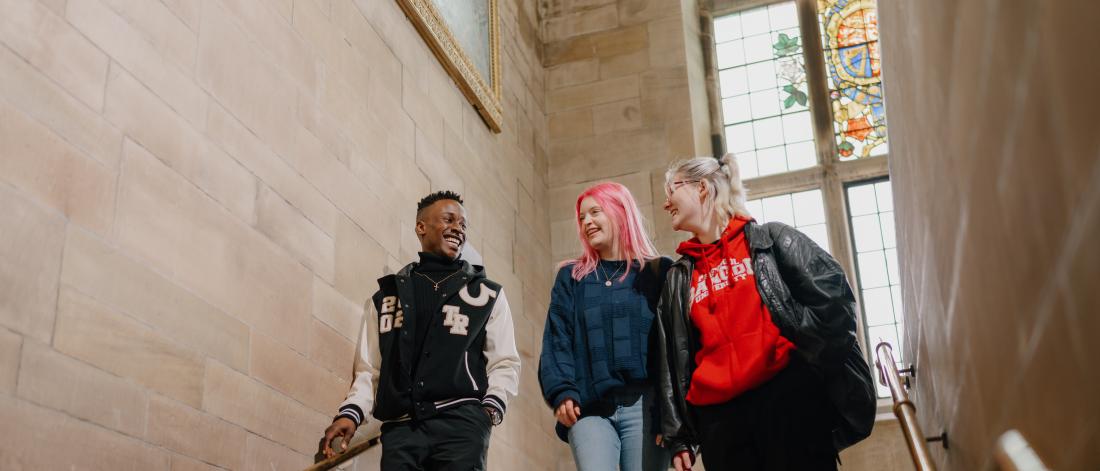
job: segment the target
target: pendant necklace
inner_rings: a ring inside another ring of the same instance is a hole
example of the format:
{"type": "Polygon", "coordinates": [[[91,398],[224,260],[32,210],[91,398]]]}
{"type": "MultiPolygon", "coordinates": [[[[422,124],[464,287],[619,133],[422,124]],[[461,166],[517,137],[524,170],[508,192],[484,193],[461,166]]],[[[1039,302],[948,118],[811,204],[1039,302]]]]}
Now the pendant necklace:
{"type": "MultiPolygon", "coordinates": [[[[602,264],[598,263],[599,268],[604,275],[605,279],[604,285],[608,287],[612,286],[612,278],[617,275],[619,271],[622,267],[618,267],[610,277],[607,276],[606,272],[603,268],[602,264]]],[[[597,279],[598,281],[598,276],[597,279]]]]}
{"type": "Polygon", "coordinates": [[[451,277],[463,270],[461,268],[448,275],[442,279],[437,281],[420,272],[413,272],[427,279],[433,283],[433,290],[438,292],[439,285],[451,277]]]}

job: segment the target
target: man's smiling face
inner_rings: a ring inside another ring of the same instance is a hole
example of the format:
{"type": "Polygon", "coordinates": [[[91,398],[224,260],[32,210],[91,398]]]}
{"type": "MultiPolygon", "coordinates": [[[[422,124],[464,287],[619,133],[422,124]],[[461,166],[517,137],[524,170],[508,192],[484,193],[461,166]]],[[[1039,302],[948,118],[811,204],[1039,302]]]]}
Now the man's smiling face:
{"type": "Polygon", "coordinates": [[[424,252],[432,253],[452,260],[458,258],[466,241],[466,233],[467,226],[465,208],[455,200],[447,199],[441,199],[422,210],[418,216],[416,227],[416,232],[424,252]]]}

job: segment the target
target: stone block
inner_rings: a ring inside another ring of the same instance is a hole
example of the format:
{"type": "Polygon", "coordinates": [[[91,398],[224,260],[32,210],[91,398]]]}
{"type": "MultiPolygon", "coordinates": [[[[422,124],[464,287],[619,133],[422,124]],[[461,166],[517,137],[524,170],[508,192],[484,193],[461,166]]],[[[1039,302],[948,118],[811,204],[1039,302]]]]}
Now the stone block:
{"type": "Polygon", "coordinates": [[[329,235],[334,234],[338,210],[313,186],[277,155],[263,142],[220,106],[213,105],[207,121],[207,135],[219,146],[302,213],[314,224],[329,235]]]}
{"type": "Polygon", "coordinates": [[[594,134],[594,120],[592,108],[582,108],[574,110],[555,113],[549,117],[549,127],[550,137],[554,139],[565,139],[590,136],[594,134]]]}
{"type": "Polygon", "coordinates": [[[573,220],[576,216],[576,205],[579,194],[594,182],[578,183],[557,186],[547,190],[547,198],[548,214],[551,221],[554,222],[566,219],[573,220]]]}
{"type": "Polygon", "coordinates": [[[553,18],[574,13],[590,10],[597,7],[609,4],[614,4],[617,0],[559,0],[554,2],[550,2],[545,5],[540,5],[540,12],[543,18],[553,18]]]}
{"type": "MultiPolygon", "coordinates": [[[[373,291],[365,296],[363,303],[352,302],[341,293],[319,278],[315,278],[313,288],[313,316],[330,327],[336,332],[345,338],[353,342],[358,342],[361,327],[365,303],[373,291]]],[[[377,289],[377,283],[372,289],[377,289]]]]}
{"type": "MultiPolygon", "coordinates": [[[[385,178],[392,181],[392,187],[401,200],[400,205],[390,207],[398,210],[397,215],[399,219],[415,211],[415,205],[417,201],[431,192],[431,181],[420,168],[412,155],[404,154],[392,139],[388,144],[385,178]]],[[[403,241],[413,229],[406,225],[401,225],[399,229],[399,237],[403,241]]]]}
{"type": "Polygon", "coordinates": [[[640,82],[637,76],[629,76],[606,80],[559,89],[551,92],[548,98],[548,111],[552,113],[618,101],[639,96],[639,88],[640,82]]]}
{"type": "Polygon", "coordinates": [[[370,64],[372,85],[385,87],[395,96],[399,94],[402,81],[402,69],[401,62],[359,10],[353,0],[332,0],[332,24],[341,31],[348,42],[357,49],[366,63],[370,64]]]}
{"type": "Polygon", "coordinates": [[[72,24],[100,48],[109,54],[115,62],[139,80],[190,123],[201,127],[206,114],[207,95],[190,77],[194,68],[195,46],[195,35],[158,2],[148,2],[140,0],[106,0],[110,6],[95,0],[73,0],[67,4],[67,17],[72,24]],[[140,20],[128,19],[140,16],[140,20]]]}
{"type": "Polygon", "coordinates": [[[431,140],[418,129],[416,135],[417,142],[416,155],[416,161],[418,166],[431,181],[431,191],[448,190],[454,191],[464,193],[464,183],[457,170],[452,164],[450,160],[445,158],[440,144],[431,140]]]}
{"type": "Polygon", "coordinates": [[[248,433],[244,430],[220,419],[175,401],[154,395],[149,402],[148,441],[176,452],[228,469],[243,469],[245,450],[248,433]]]}
{"type": "MultiPolygon", "coordinates": [[[[255,435],[249,434],[246,449],[246,464],[244,470],[249,471],[296,471],[309,467],[312,461],[307,454],[296,452],[278,444],[255,435]]],[[[322,431],[317,434],[320,437],[322,431]]]]}
{"type": "MultiPolygon", "coordinates": [[[[227,109],[279,153],[289,152],[294,137],[297,87],[284,70],[271,62],[233,22],[234,15],[222,8],[239,8],[237,12],[251,18],[253,14],[272,21],[267,7],[258,4],[248,8],[240,8],[242,2],[219,2],[206,5],[200,31],[197,81],[227,109]]],[[[297,36],[284,24],[288,30],[262,35],[260,42],[272,48],[297,36]]],[[[258,19],[251,24],[256,28],[264,29],[267,22],[258,19]]]]}
{"type": "Polygon", "coordinates": [[[170,10],[193,31],[197,31],[201,17],[202,3],[192,0],[162,0],[162,3],[170,10]]]}
{"type": "Polygon", "coordinates": [[[560,16],[547,18],[542,27],[544,42],[554,42],[585,34],[608,30],[618,26],[618,8],[613,4],[608,4],[591,9],[570,13],[560,16]]]}
{"type": "Polygon", "coordinates": [[[352,371],[352,366],[356,351],[356,341],[350,340],[343,335],[315,318],[310,327],[310,336],[309,357],[315,364],[324,368],[349,384],[353,376],[352,371]]]}
{"type": "Polygon", "coordinates": [[[372,75],[368,101],[370,110],[377,122],[386,123],[386,131],[390,138],[404,154],[415,155],[416,124],[402,105],[401,94],[395,94],[391,84],[382,82],[383,78],[372,75]]]}
{"type": "Polygon", "coordinates": [[[547,69],[547,90],[554,90],[570,86],[590,83],[590,81],[596,81],[599,77],[599,59],[594,57],[583,61],[567,62],[547,69]]]}
{"type": "Polygon", "coordinates": [[[203,361],[196,352],[172,341],[130,318],[113,312],[107,307],[75,291],[66,288],[61,290],[58,308],[58,317],[53,342],[56,349],[68,355],[123,377],[132,379],[152,389],[196,407],[202,402],[203,361]]]}
{"type": "Polygon", "coordinates": [[[0,393],[10,395],[14,395],[17,383],[20,364],[23,337],[15,333],[5,329],[0,329],[0,393]]]}
{"type": "Polygon", "coordinates": [[[580,255],[582,250],[582,245],[578,238],[576,226],[576,220],[570,219],[555,221],[551,223],[552,237],[552,248],[551,252],[554,260],[561,260],[574,258],[580,255]]]}
{"type": "Polygon", "coordinates": [[[261,331],[272,335],[301,351],[306,349],[312,278],[308,270],[285,254],[272,242],[231,216],[209,198],[157,161],[147,156],[127,154],[126,168],[120,188],[119,205],[116,227],[120,247],[150,261],[152,266],[222,310],[261,331]]]}
{"type": "Polygon", "coordinates": [[[654,67],[685,66],[687,59],[687,52],[685,46],[685,34],[683,21],[679,15],[659,19],[648,23],[647,27],[650,47],[649,52],[649,63],[654,67]]]}
{"type": "Polygon", "coordinates": [[[100,107],[90,108],[72,96],[7,48],[0,48],[0,69],[5,71],[0,77],[0,96],[17,108],[41,122],[75,146],[111,168],[117,168],[121,149],[122,134],[99,115],[100,107]]]}
{"type": "Polygon", "coordinates": [[[398,246],[396,220],[381,203],[377,195],[369,189],[337,159],[329,152],[319,140],[303,127],[297,126],[294,132],[292,151],[282,156],[289,164],[324,194],[338,208],[359,225],[379,243],[388,250],[396,250],[398,246]]]}
{"type": "Polygon", "coordinates": [[[625,100],[596,106],[592,108],[592,119],[595,135],[603,135],[618,131],[638,129],[643,125],[640,98],[632,98],[625,100]]]}
{"type": "Polygon", "coordinates": [[[62,283],[151,326],[159,332],[241,371],[248,370],[249,327],[219,310],[197,296],[160,275],[140,262],[129,257],[92,235],[78,229],[69,228],[61,274],[62,283]]]}
{"type": "Polygon", "coordinates": [[[650,68],[650,49],[643,49],[623,54],[599,58],[599,79],[603,80],[640,73],[650,68]]]}
{"type": "Polygon", "coordinates": [[[371,139],[381,133],[381,129],[374,129],[364,121],[371,116],[367,110],[367,88],[357,92],[342,81],[334,77],[326,77],[326,82],[321,92],[321,98],[317,101],[310,97],[300,94],[298,98],[298,119],[301,125],[316,137],[340,162],[350,167],[352,157],[362,153],[375,154],[371,150],[385,145],[385,140],[371,139]],[[354,140],[348,137],[361,131],[374,132],[366,137],[354,140]],[[365,147],[359,142],[369,142],[365,147]]]}
{"type": "Polygon", "coordinates": [[[40,3],[54,13],[59,16],[64,16],[65,10],[65,4],[67,0],[41,0],[37,3],[40,3]]]}
{"type": "Polygon", "coordinates": [[[10,396],[0,396],[0,434],[6,438],[0,441],[0,461],[5,469],[99,469],[169,471],[169,455],[162,450],[126,436],[10,396]],[[62,443],[66,445],[54,447],[44,452],[42,443],[62,443]]]}
{"type": "Polygon", "coordinates": [[[258,196],[257,207],[257,229],[283,248],[292,256],[326,281],[332,282],[334,278],[335,262],[335,246],[332,238],[310,222],[302,213],[293,207],[279,195],[263,185],[258,196]]]}
{"type": "Polygon", "coordinates": [[[5,156],[0,162],[0,178],[27,194],[65,214],[75,223],[100,233],[107,233],[113,220],[116,179],[116,171],[86,156],[78,150],[72,147],[49,129],[5,102],[0,102],[0,155],[5,156]]]}
{"type": "Polygon", "coordinates": [[[17,395],[29,401],[54,409],[136,438],[142,438],[145,434],[148,397],[146,390],[137,384],[66,356],[41,343],[28,341],[23,346],[17,395]]]}
{"type": "Polygon", "coordinates": [[[647,168],[668,163],[668,147],[664,134],[647,128],[642,128],[637,130],[617,131],[610,134],[554,143],[550,153],[556,156],[556,160],[551,167],[549,184],[556,187],[574,183],[586,182],[634,172],[640,167],[647,168]]]}
{"type": "MultiPolygon", "coordinates": [[[[215,362],[208,362],[203,405],[203,410],[301,453],[311,455],[316,452],[317,443],[323,431],[331,421],[332,413],[323,414],[313,411],[296,401],[255,380],[215,362]]],[[[246,462],[251,459],[252,453],[246,453],[246,462]]]]}
{"type": "MultiPolygon", "coordinates": [[[[417,75],[424,74],[424,72],[416,73],[407,65],[403,74],[403,83],[401,99],[401,106],[416,125],[417,152],[419,152],[419,143],[424,139],[442,147],[444,140],[444,121],[438,104],[435,100],[434,93],[428,88],[430,84],[422,83],[426,78],[417,79],[417,75]]],[[[435,61],[435,57],[427,57],[423,64],[417,64],[423,67],[438,67],[430,61],[435,61]]]]}
{"type": "Polygon", "coordinates": [[[172,454],[170,458],[171,471],[219,471],[224,468],[218,467],[177,454],[172,454]]]}
{"type": "Polygon", "coordinates": [[[662,0],[622,0],[617,3],[619,10],[620,23],[624,26],[649,22],[652,20],[674,17],[679,20],[682,15],[682,10],[687,2],[662,0]]]}
{"type": "Polygon", "coordinates": [[[4,13],[3,21],[0,21],[0,42],[5,44],[87,106],[94,110],[101,109],[103,101],[103,90],[109,62],[108,57],[84,37],[62,18],[41,3],[15,0],[2,0],[0,8],[4,13]]]}
{"type": "Polygon", "coordinates": [[[646,29],[644,25],[637,25],[573,38],[556,42],[546,43],[545,48],[544,65],[548,67],[595,57],[600,58],[618,55],[645,49],[649,43],[646,29]]]}
{"type": "Polygon", "coordinates": [[[60,214],[49,211],[29,201],[9,187],[0,185],[0,227],[3,231],[3,236],[0,240],[0,324],[14,331],[43,342],[49,342],[53,331],[64,234],[65,220],[60,214]]]}
{"type": "Polygon", "coordinates": [[[177,114],[148,91],[130,75],[119,69],[113,69],[108,88],[107,110],[104,115],[130,136],[123,145],[123,155],[149,152],[202,190],[243,221],[250,222],[254,219],[256,191],[255,177],[226,154],[215,147],[209,145],[206,139],[177,114]]]}
{"type": "MultiPolygon", "coordinates": [[[[155,47],[157,52],[186,71],[193,73],[197,46],[197,36],[195,31],[188,27],[184,21],[164,2],[150,2],[142,0],[101,0],[128,21],[134,30],[142,35],[149,43],[155,47]]],[[[70,0],[69,4],[84,2],[90,0],[70,0]]],[[[71,16],[66,16],[71,22],[75,19],[71,16]]]]}
{"type": "Polygon", "coordinates": [[[347,218],[342,218],[335,237],[336,249],[336,257],[335,288],[355,305],[363,305],[377,289],[376,279],[381,276],[385,261],[386,251],[374,240],[366,234],[362,228],[347,218]]]}
{"type": "MultiPolygon", "coordinates": [[[[294,30],[290,23],[292,17],[288,11],[276,14],[271,3],[260,0],[227,0],[219,3],[227,19],[232,18],[252,40],[247,42],[259,45],[263,48],[262,54],[272,58],[275,65],[289,73],[305,90],[312,92],[316,90],[321,68],[307,45],[294,30]]],[[[204,17],[200,34],[205,34],[209,24],[208,18],[204,17]]],[[[212,8],[206,7],[203,13],[212,14],[212,8]]],[[[283,2],[289,9],[292,0],[283,2]]]]}
{"type": "Polygon", "coordinates": [[[346,394],[349,383],[315,364],[303,355],[272,339],[261,334],[254,334],[251,343],[251,376],[269,385],[279,391],[297,400],[319,412],[327,414],[334,413],[346,394]]]}

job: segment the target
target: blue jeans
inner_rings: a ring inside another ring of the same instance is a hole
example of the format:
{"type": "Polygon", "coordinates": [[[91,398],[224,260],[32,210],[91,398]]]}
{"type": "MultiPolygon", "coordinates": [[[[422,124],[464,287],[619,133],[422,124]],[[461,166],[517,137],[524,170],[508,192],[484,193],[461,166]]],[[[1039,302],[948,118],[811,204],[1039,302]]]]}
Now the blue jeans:
{"type": "Polygon", "coordinates": [[[617,469],[624,471],[666,471],[670,465],[670,455],[667,450],[655,444],[657,424],[653,423],[651,394],[636,394],[612,394],[606,401],[614,404],[614,412],[606,417],[596,415],[584,417],[569,429],[568,437],[578,471],[613,471],[617,469]]]}

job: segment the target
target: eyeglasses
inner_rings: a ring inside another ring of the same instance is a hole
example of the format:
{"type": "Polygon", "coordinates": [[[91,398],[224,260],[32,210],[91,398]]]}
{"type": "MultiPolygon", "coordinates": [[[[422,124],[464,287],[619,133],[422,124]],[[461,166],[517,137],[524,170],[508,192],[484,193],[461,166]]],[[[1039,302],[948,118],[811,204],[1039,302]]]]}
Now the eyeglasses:
{"type": "Polygon", "coordinates": [[[670,197],[674,192],[684,185],[694,183],[698,183],[700,180],[682,180],[678,181],[669,182],[666,186],[666,196],[670,197]]]}

